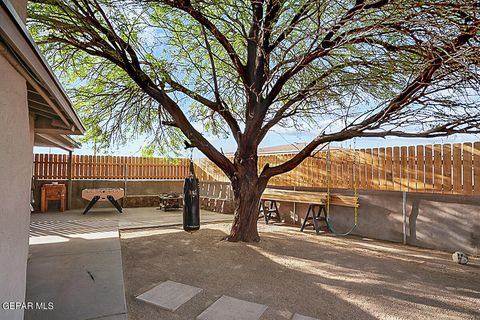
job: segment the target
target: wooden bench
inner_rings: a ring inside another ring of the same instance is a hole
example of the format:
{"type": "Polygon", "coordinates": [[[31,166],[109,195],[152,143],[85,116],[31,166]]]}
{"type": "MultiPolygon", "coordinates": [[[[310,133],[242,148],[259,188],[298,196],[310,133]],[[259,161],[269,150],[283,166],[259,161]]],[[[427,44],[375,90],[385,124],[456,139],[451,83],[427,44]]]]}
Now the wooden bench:
{"type": "Polygon", "coordinates": [[[317,235],[320,231],[320,221],[325,221],[326,217],[326,206],[328,202],[332,205],[351,207],[359,207],[358,199],[354,196],[331,194],[328,197],[328,193],[324,192],[297,191],[266,188],[261,198],[260,210],[263,215],[266,225],[272,219],[280,220],[278,209],[277,201],[301,203],[305,203],[309,205],[301,229],[302,232],[307,225],[307,221],[312,221],[317,235]]]}
{"type": "Polygon", "coordinates": [[[230,183],[226,182],[199,182],[200,192],[200,204],[202,209],[205,209],[210,211],[222,213],[233,214],[234,209],[233,200],[233,192],[230,183]]]}

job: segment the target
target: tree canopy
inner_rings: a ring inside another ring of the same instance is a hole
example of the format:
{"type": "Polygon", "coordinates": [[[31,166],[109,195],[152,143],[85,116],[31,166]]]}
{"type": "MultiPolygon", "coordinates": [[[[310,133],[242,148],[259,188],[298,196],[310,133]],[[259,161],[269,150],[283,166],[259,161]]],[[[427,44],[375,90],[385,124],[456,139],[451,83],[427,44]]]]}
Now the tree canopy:
{"type": "Polygon", "coordinates": [[[66,1],[54,0],[33,0],[29,8],[29,28],[57,72],[71,84],[74,100],[89,127],[94,128],[93,136],[108,141],[121,141],[136,135],[152,134],[154,143],[162,150],[167,146],[177,148],[184,137],[220,167],[232,181],[259,179],[259,191],[271,177],[293,169],[322,144],[350,139],[357,136],[382,137],[389,135],[411,137],[434,137],[458,133],[480,133],[479,82],[479,7],[477,1],[397,0],[231,0],[147,0],[143,1],[91,0],[66,1]],[[271,129],[284,126],[318,134],[299,153],[283,164],[257,169],[257,148],[271,129]],[[238,145],[232,161],[209,142],[204,132],[233,137],[238,145]]]}
{"type": "Polygon", "coordinates": [[[29,27],[58,73],[71,84],[74,100],[94,136],[104,142],[121,142],[139,134],[152,134],[154,144],[164,150],[166,146],[180,147],[181,130],[191,139],[202,134],[190,125],[183,127],[172,113],[181,113],[184,121],[217,135],[231,135],[238,141],[251,128],[258,132],[257,145],[272,127],[283,126],[318,132],[320,136],[351,130],[349,135],[376,136],[392,135],[413,136],[435,136],[476,129],[478,94],[478,5],[473,1],[451,2],[427,1],[143,1],[114,1],[110,0],[68,1],[34,0],[29,9],[29,27]],[[148,86],[164,95],[172,106],[168,106],[141,86],[148,86]]]}

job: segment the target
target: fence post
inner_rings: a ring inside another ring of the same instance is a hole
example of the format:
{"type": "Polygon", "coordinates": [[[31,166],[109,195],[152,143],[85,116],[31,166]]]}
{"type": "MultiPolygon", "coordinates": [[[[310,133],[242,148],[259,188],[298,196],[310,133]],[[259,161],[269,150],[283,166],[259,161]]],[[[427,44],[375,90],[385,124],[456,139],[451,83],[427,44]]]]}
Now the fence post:
{"type": "Polygon", "coordinates": [[[67,195],[67,208],[69,211],[72,207],[72,185],[73,187],[72,178],[72,162],[73,164],[72,157],[72,151],[69,151],[68,156],[68,170],[67,174],[68,178],[67,195]]]}
{"type": "Polygon", "coordinates": [[[127,188],[128,172],[128,168],[127,161],[128,161],[125,157],[124,168],[124,196],[122,205],[125,206],[126,206],[127,201],[126,196],[127,198],[127,188]]]}
{"type": "Polygon", "coordinates": [[[124,176],[123,183],[123,189],[125,192],[125,196],[127,196],[127,188],[128,172],[128,166],[126,162],[125,163],[123,169],[123,178],[124,176]]]}
{"type": "Polygon", "coordinates": [[[404,245],[407,244],[406,224],[406,202],[407,192],[404,191],[403,194],[403,208],[402,213],[403,217],[402,221],[403,227],[403,243],[404,245]]]}
{"type": "MultiPolygon", "coordinates": [[[[296,202],[293,202],[293,211],[295,219],[296,219],[296,202]]],[[[296,191],[296,187],[294,185],[293,187],[293,191],[296,191]]]]}

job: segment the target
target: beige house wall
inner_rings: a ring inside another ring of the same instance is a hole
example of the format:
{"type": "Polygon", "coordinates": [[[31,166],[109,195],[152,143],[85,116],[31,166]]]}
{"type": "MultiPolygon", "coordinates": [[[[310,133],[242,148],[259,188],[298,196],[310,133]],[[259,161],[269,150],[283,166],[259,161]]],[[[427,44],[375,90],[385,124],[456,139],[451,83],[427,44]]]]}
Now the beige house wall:
{"type": "MultiPolygon", "coordinates": [[[[1,20],[2,36],[2,42],[5,35],[5,42],[11,49],[0,52],[0,320],[6,319],[10,320],[23,319],[25,313],[21,307],[14,310],[10,310],[15,303],[20,304],[25,302],[26,275],[29,244],[30,202],[34,139],[35,135],[35,119],[33,114],[29,113],[26,79],[8,61],[20,60],[43,82],[44,86],[60,105],[61,108],[76,126],[76,133],[83,132],[83,127],[52,75],[42,60],[38,58],[36,50],[18,27],[18,17],[11,17],[13,7],[21,20],[26,22],[26,0],[6,0],[10,3],[2,4],[1,17],[9,20],[1,20]],[[10,51],[16,52],[10,57],[10,51]]],[[[58,109],[51,105],[52,111],[58,109]]],[[[41,303],[45,301],[31,301],[41,303]]]]}
{"type": "Polygon", "coordinates": [[[25,79],[17,73],[7,61],[0,54],[0,320],[7,319],[12,320],[23,319],[23,310],[14,311],[4,310],[4,302],[23,302],[25,298],[26,274],[28,251],[28,236],[30,216],[29,208],[33,139],[33,122],[29,116],[27,105],[27,92],[25,79]]]}

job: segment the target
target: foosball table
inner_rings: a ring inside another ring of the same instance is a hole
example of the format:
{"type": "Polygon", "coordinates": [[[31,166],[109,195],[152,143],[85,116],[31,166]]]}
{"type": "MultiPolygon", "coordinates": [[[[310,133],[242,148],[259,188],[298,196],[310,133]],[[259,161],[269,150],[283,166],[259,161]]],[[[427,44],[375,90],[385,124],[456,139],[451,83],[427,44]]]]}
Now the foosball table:
{"type": "Polygon", "coordinates": [[[96,188],[94,189],[86,189],[82,190],[82,198],[86,200],[90,201],[82,214],[86,214],[98,201],[108,201],[122,214],[122,209],[121,205],[116,201],[124,197],[125,193],[123,188],[96,188]]]}

